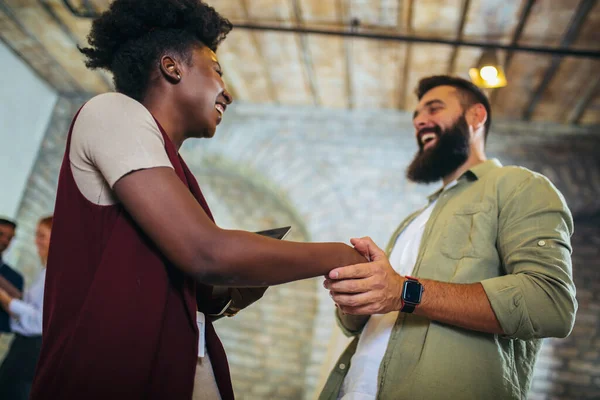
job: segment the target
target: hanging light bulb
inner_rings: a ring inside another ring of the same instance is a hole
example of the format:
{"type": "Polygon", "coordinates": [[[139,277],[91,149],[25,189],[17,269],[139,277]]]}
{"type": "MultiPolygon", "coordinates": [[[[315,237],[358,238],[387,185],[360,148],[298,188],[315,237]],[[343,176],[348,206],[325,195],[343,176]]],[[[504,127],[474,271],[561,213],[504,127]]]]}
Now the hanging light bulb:
{"type": "Polygon", "coordinates": [[[476,67],[470,69],[469,72],[470,77],[473,83],[478,86],[484,88],[496,88],[506,86],[507,82],[504,71],[501,65],[499,64],[497,55],[495,50],[491,49],[484,51],[477,64],[476,67]]]}
{"type": "Polygon", "coordinates": [[[498,73],[497,69],[493,66],[485,66],[481,68],[480,73],[481,77],[487,82],[493,82],[497,81],[498,77],[498,73]]]}

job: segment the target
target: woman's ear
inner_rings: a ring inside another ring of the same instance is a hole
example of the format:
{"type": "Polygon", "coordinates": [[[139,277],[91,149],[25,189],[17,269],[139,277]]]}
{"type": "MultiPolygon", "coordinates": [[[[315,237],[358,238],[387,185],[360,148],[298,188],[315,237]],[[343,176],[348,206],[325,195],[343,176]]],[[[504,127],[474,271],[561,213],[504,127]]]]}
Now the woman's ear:
{"type": "Polygon", "coordinates": [[[160,68],[161,72],[166,79],[173,83],[177,83],[181,81],[181,73],[178,67],[177,61],[176,61],[171,57],[166,55],[161,58],[160,63],[160,68]]]}

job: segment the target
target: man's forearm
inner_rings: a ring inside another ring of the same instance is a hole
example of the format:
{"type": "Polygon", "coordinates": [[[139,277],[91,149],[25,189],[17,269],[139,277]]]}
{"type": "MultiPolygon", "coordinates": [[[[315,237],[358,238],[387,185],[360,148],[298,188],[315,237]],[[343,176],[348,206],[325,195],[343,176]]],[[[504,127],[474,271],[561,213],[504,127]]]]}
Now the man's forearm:
{"type": "MultiPolygon", "coordinates": [[[[401,307],[401,295],[406,278],[398,274],[392,267],[385,253],[368,236],[360,239],[352,239],[351,242],[360,253],[370,255],[371,262],[334,269],[330,273],[324,284],[341,311],[348,314],[359,315],[385,314],[394,311],[399,311],[401,307]]],[[[485,291],[481,283],[465,284],[446,283],[424,279],[419,279],[424,288],[421,304],[416,307],[414,313],[432,320],[472,330],[497,334],[504,333],[498,321],[485,291]]]]}
{"type": "Polygon", "coordinates": [[[421,304],[415,308],[415,314],[424,316],[432,320],[468,329],[489,333],[500,334],[504,333],[492,308],[483,287],[480,283],[464,284],[447,283],[424,279],[420,280],[424,288],[421,304]]]}

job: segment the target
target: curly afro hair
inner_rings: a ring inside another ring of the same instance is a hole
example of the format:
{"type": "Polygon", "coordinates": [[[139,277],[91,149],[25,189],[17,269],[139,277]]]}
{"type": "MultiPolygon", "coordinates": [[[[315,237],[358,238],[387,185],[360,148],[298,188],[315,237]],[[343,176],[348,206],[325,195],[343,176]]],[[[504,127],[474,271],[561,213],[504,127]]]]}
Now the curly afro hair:
{"type": "Polygon", "coordinates": [[[92,69],[101,68],[112,72],[116,90],[139,101],[144,97],[151,74],[161,56],[166,53],[179,56],[184,62],[191,63],[191,48],[199,43],[215,51],[220,43],[232,29],[232,24],[220,15],[211,7],[199,0],[115,0],[107,11],[94,21],[88,38],[89,48],[78,48],[86,57],[86,66],[92,69]]]}

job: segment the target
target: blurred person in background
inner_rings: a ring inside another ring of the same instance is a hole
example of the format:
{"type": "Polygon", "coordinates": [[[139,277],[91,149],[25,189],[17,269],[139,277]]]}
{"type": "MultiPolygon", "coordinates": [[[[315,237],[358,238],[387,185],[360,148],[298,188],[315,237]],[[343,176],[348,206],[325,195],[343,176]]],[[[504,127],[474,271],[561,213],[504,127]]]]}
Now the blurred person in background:
{"type": "MultiPolygon", "coordinates": [[[[22,275],[6,263],[3,258],[3,255],[10,245],[11,242],[15,235],[17,226],[15,222],[8,219],[0,218],[0,288],[8,293],[13,297],[20,298],[22,294],[24,280],[22,275]]],[[[10,327],[10,318],[8,313],[2,308],[0,308],[0,334],[11,332],[10,327]]]]}
{"type": "Polygon", "coordinates": [[[0,368],[0,399],[11,400],[24,400],[28,399],[41,346],[42,336],[42,319],[43,303],[46,269],[53,219],[52,215],[39,220],[35,235],[35,243],[42,268],[34,282],[25,292],[21,300],[12,296],[4,290],[0,288],[0,305],[10,316],[10,326],[15,335],[8,352],[0,368]]]}

